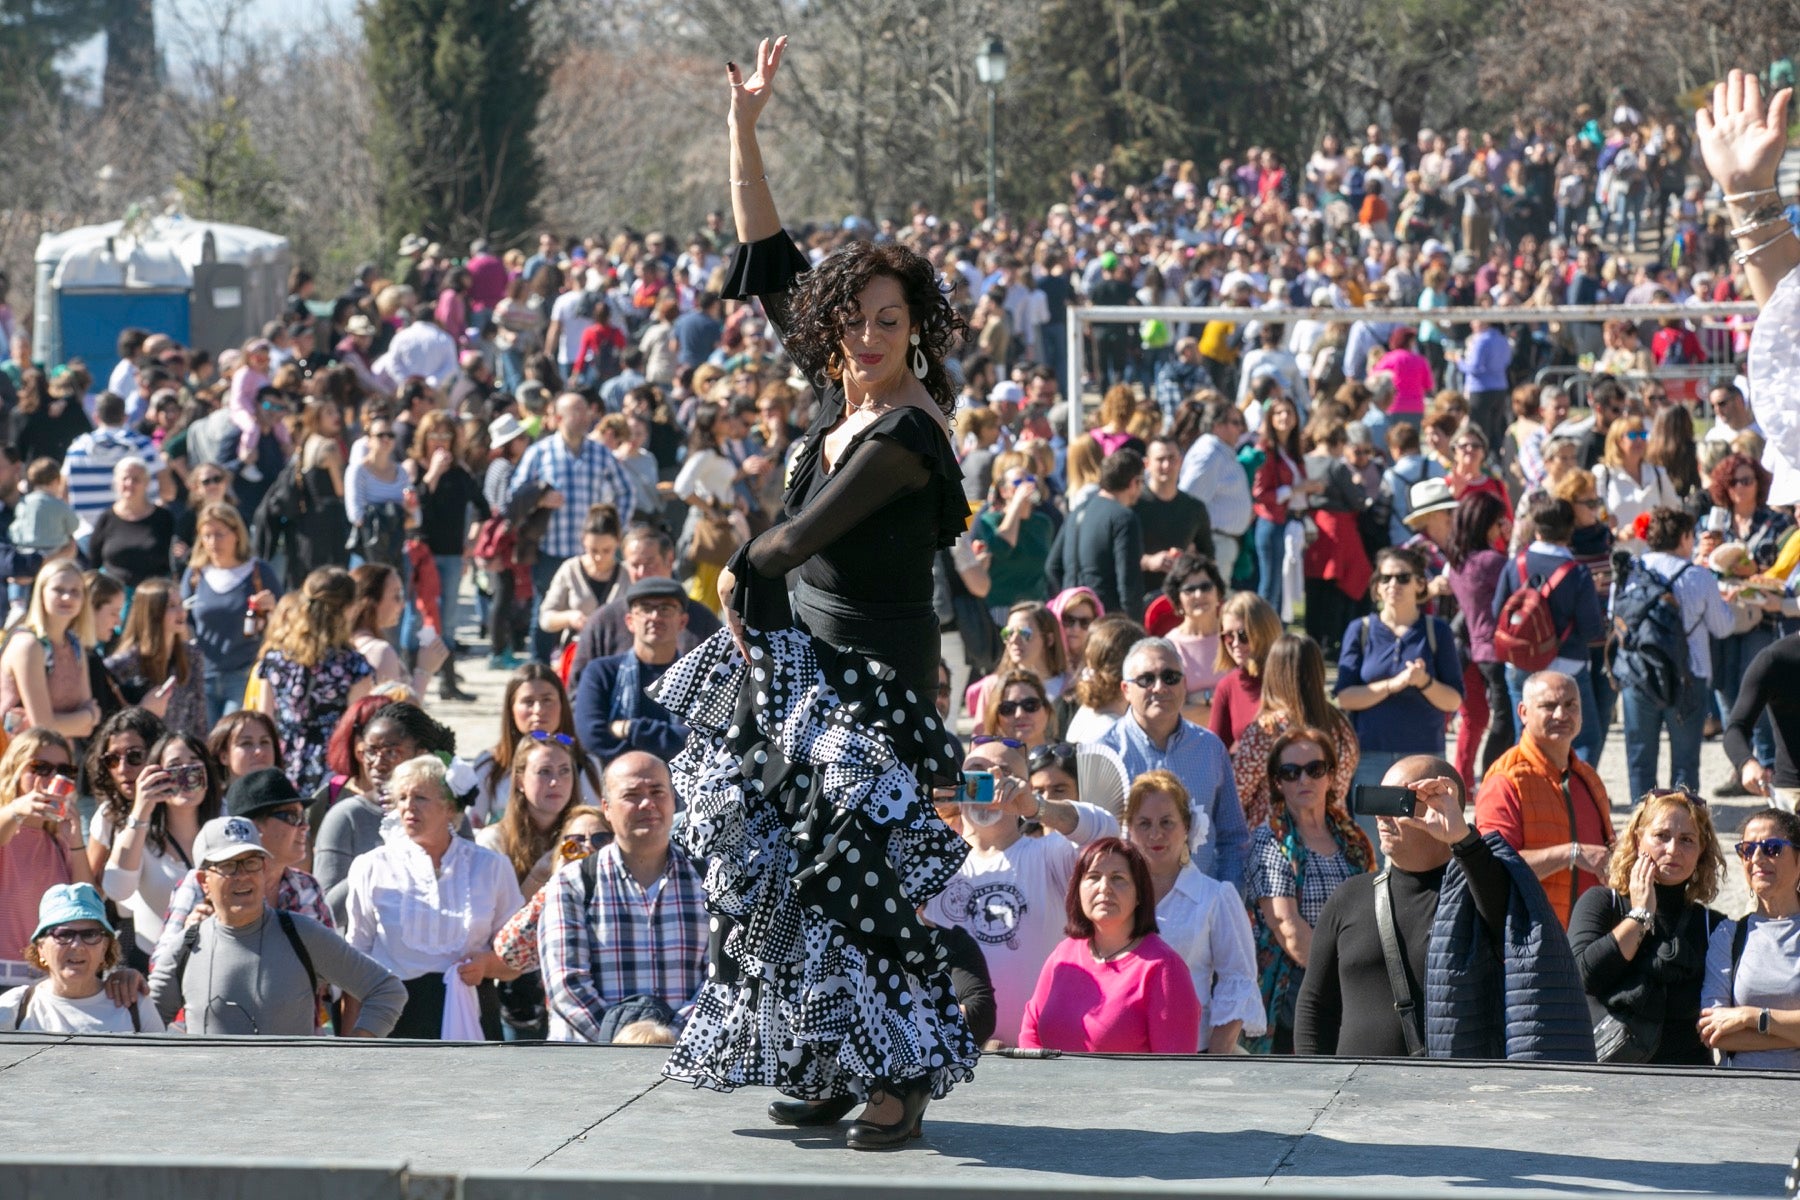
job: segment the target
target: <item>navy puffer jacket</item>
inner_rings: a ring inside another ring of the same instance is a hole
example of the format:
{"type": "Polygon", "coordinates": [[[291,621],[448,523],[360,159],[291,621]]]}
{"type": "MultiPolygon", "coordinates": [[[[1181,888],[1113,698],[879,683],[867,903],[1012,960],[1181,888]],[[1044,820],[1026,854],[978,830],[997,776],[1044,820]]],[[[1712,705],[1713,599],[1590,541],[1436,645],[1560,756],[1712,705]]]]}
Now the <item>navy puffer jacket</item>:
{"type": "Polygon", "coordinates": [[[1505,927],[1498,947],[1477,912],[1465,874],[1453,860],[1446,872],[1428,954],[1425,1005],[1426,1049],[1431,1058],[1595,1062],[1595,1052],[1590,1013],[1577,967],[1565,933],[1534,874],[1503,839],[1490,832],[1484,840],[1508,870],[1513,882],[1505,927]]]}

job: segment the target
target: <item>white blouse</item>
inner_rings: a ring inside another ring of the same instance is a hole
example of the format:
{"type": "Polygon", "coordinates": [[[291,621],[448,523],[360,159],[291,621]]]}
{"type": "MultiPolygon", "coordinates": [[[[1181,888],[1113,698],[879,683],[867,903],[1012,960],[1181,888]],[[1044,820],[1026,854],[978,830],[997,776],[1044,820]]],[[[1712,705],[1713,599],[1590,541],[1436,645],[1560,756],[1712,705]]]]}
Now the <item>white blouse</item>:
{"type": "Polygon", "coordinates": [[[1659,507],[1680,508],[1680,499],[1665,471],[1645,461],[1640,468],[1643,484],[1635,483],[1623,469],[1608,468],[1604,463],[1596,465],[1593,472],[1601,499],[1605,506],[1609,521],[1616,527],[1629,524],[1640,514],[1659,507]]]}
{"type": "Polygon", "coordinates": [[[1266,1032],[1267,1022],[1258,984],[1253,935],[1246,910],[1236,888],[1209,877],[1190,863],[1182,867],[1170,892],[1156,905],[1159,935],[1187,962],[1203,1009],[1200,1045],[1205,1046],[1214,1027],[1241,1019],[1244,1033],[1255,1037],[1266,1032]]]}
{"type": "Polygon", "coordinates": [[[131,916],[138,946],[145,954],[152,954],[161,935],[172,893],[192,868],[170,838],[168,852],[158,851],[145,833],[139,869],[129,871],[110,862],[110,849],[117,831],[115,825],[97,810],[90,822],[89,838],[109,848],[109,860],[102,874],[101,884],[104,895],[131,916]]]}
{"type": "Polygon", "coordinates": [[[399,836],[353,860],[348,877],[346,941],[371,956],[404,981],[445,970],[491,947],[492,939],[504,923],[523,906],[523,897],[509,859],[461,837],[454,837],[435,873],[429,855],[411,840],[399,836]]]}

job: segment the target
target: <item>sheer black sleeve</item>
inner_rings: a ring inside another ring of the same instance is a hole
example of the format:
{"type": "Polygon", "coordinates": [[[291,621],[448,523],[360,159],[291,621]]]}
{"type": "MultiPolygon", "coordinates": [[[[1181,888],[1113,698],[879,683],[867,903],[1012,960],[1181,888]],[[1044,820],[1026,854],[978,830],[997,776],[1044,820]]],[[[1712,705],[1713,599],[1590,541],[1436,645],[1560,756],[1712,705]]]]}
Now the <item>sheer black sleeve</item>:
{"type": "Polygon", "coordinates": [[[754,297],[760,299],[771,322],[784,338],[789,326],[789,293],[796,278],[811,270],[811,264],[784,230],[753,243],[739,244],[729,265],[721,294],[723,298],[740,300],[754,297]]]}
{"type": "Polygon", "coordinates": [[[927,485],[932,473],[917,453],[887,436],[877,434],[860,443],[803,511],[742,546],[728,565],[738,580],[732,606],[752,629],[780,629],[793,624],[784,582],[785,575],[856,527],[871,514],[900,497],[927,485]]]}

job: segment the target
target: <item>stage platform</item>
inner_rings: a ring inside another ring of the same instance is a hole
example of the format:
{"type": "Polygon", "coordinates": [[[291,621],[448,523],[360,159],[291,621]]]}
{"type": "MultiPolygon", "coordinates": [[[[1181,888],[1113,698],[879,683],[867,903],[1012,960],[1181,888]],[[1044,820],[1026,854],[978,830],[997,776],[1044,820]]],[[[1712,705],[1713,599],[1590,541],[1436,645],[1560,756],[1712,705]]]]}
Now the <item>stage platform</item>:
{"type": "Polygon", "coordinates": [[[661,1052],[651,1048],[7,1035],[0,1038],[0,1198],[305,1197],[682,1200],[993,1197],[1227,1195],[1410,1196],[1638,1193],[1779,1197],[1800,1130],[1800,1080],[1773,1074],[1323,1060],[986,1057],[973,1082],[927,1111],[924,1139],[897,1153],[856,1153],[844,1149],[841,1131],[784,1131],[764,1119],[768,1091],[717,1095],[660,1080],[661,1052]]]}

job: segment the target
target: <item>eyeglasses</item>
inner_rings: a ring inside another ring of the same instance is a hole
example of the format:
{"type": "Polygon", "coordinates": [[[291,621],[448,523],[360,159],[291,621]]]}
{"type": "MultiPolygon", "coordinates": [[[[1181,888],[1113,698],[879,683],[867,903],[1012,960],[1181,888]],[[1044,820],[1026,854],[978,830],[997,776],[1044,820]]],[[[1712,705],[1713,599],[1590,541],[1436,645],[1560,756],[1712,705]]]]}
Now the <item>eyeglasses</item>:
{"type": "Polygon", "coordinates": [[[1028,627],[1007,627],[1001,631],[1002,640],[1009,642],[1015,640],[1031,641],[1035,636],[1035,630],[1028,627]]]}
{"type": "Polygon", "coordinates": [[[303,827],[309,823],[305,810],[273,810],[260,814],[296,828],[303,827]]]}
{"type": "Polygon", "coordinates": [[[971,738],[972,746],[980,746],[997,743],[1009,749],[1024,751],[1026,743],[1013,738],[996,735],[977,735],[971,738]]]}
{"type": "Polygon", "coordinates": [[[1459,453],[1471,453],[1484,451],[1485,447],[1477,443],[1471,442],[1456,443],[1452,448],[1459,453]]]}
{"type": "Polygon", "coordinates": [[[1009,718],[1014,716],[1021,712],[1028,714],[1035,714],[1043,710],[1045,704],[1037,697],[1033,696],[1015,701],[1003,701],[998,704],[996,710],[999,716],[1009,718]]]}
{"type": "Polygon", "coordinates": [[[1751,861],[1759,850],[1770,859],[1781,859],[1786,850],[1796,846],[1796,842],[1783,838],[1768,838],[1754,841],[1742,841],[1736,844],[1735,849],[1739,858],[1747,862],[1751,861]]]}
{"type": "Polygon", "coordinates": [[[1592,509],[1598,509],[1602,507],[1602,501],[1597,497],[1589,497],[1576,500],[1574,503],[1579,506],[1592,509]]]}
{"type": "Polygon", "coordinates": [[[1166,668],[1158,672],[1146,672],[1130,678],[1129,682],[1144,690],[1151,690],[1159,684],[1164,687],[1172,688],[1179,686],[1184,682],[1185,676],[1183,671],[1170,668],[1166,668]]]}
{"type": "Polygon", "coordinates": [[[565,859],[573,859],[587,856],[599,850],[611,842],[613,836],[605,831],[586,834],[571,834],[564,837],[560,847],[560,854],[565,859]]]}
{"type": "Polygon", "coordinates": [[[1302,763],[1282,763],[1277,766],[1274,773],[1277,779],[1286,783],[1296,782],[1303,776],[1316,780],[1324,778],[1330,771],[1326,761],[1321,758],[1302,763]]]}
{"type": "Polygon", "coordinates": [[[1210,579],[1201,579],[1182,585],[1179,590],[1181,595],[1210,594],[1217,590],[1215,585],[1210,579]]]}
{"type": "Polygon", "coordinates": [[[373,432],[368,435],[371,440],[394,440],[396,436],[393,432],[373,432]]]}
{"type": "Polygon", "coordinates": [[[77,930],[64,927],[59,927],[45,932],[43,936],[64,947],[71,947],[78,942],[92,947],[113,936],[103,929],[91,929],[77,930]]]}
{"type": "Polygon", "coordinates": [[[55,764],[39,759],[34,759],[25,766],[25,774],[40,779],[48,779],[54,775],[73,780],[78,778],[78,767],[66,764],[55,764]]]}
{"type": "Polygon", "coordinates": [[[142,749],[133,749],[123,752],[106,752],[101,757],[101,762],[107,769],[116,769],[122,765],[137,767],[144,765],[147,759],[147,752],[142,749]]]}
{"type": "Polygon", "coordinates": [[[1091,627],[1096,618],[1091,616],[1064,615],[1060,620],[1065,629],[1085,630],[1091,627]]]}
{"type": "Polygon", "coordinates": [[[539,743],[548,743],[553,742],[566,748],[572,748],[577,744],[574,737],[566,733],[537,730],[526,731],[528,737],[539,743]]]}
{"type": "Polygon", "coordinates": [[[1416,576],[1410,572],[1398,572],[1390,574],[1378,574],[1377,579],[1378,586],[1392,584],[1402,586],[1412,585],[1416,576]]]}
{"type": "Polygon", "coordinates": [[[1731,482],[1731,486],[1738,487],[1743,487],[1754,486],[1759,482],[1755,476],[1735,476],[1731,482]]]}
{"type": "Polygon", "coordinates": [[[223,878],[232,878],[242,874],[261,874],[265,866],[265,855],[250,853],[239,857],[214,863],[204,864],[203,869],[213,873],[223,878]]]}

